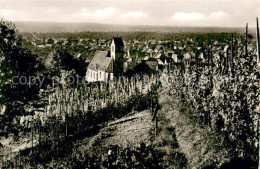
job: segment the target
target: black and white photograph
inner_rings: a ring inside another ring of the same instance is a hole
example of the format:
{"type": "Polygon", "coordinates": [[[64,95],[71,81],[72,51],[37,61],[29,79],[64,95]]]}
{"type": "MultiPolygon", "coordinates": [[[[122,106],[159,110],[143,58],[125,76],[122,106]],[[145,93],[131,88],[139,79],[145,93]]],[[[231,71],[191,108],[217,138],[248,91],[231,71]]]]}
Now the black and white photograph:
{"type": "Polygon", "coordinates": [[[259,37],[260,7],[260,0],[0,0],[0,169],[260,169],[259,163],[260,151],[260,41],[259,37]]]}

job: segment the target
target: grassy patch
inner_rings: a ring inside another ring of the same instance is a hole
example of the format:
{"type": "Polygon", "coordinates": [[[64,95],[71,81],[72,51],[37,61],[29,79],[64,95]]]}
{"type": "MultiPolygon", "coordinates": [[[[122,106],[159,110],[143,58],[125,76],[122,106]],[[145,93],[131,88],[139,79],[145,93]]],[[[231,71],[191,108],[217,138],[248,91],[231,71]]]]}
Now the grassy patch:
{"type": "Polygon", "coordinates": [[[184,154],[177,151],[172,151],[171,153],[170,151],[169,158],[169,164],[176,167],[176,168],[185,169],[183,168],[188,168],[187,165],[188,167],[188,163],[187,159],[184,154]]]}
{"type": "Polygon", "coordinates": [[[192,125],[195,126],[198,124],[198,118],[195,116],[194,115],[192,108],[188,105],[183,103],[182,105],[181,103],[180,109],[180,113],[185,115],[192,125]]]}
{"type": "Polygon", "coordinates": [[[171,122],[167,120],[163,114],[160,114],[159,116],[161,121],[162,120],[165,122],[160,121],[158,129],[162,129],[161,130],[155,138],[154,144],[157,148],[158,149],[164,150],[166,153],[166,155],[164,161],[164,168],[188,168],[188,163],[186,158],[184,154],[178,151],[177,148],[179,148],[179,146],[176,135],[175,131],[175,127],[174,127],[168,124],[171,122]]]}

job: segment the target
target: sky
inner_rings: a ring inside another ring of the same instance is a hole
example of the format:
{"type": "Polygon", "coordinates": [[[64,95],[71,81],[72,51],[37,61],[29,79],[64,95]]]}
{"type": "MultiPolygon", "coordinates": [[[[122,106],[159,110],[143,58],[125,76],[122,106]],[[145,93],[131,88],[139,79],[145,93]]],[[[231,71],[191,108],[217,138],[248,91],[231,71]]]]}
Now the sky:
{"type": "Polygon", "coordinates": [[[249,26],[256,27],[256,17],[260,17],[260,0],[131,0],[81,0],[0,0],[0,18],[12,21],[41,21],[64,22],[85,22],[100,23],[119,24],[142,25],[153,25],[176,26],[208,26],[231,27],[244,27],[248,22],[249,26]]]}

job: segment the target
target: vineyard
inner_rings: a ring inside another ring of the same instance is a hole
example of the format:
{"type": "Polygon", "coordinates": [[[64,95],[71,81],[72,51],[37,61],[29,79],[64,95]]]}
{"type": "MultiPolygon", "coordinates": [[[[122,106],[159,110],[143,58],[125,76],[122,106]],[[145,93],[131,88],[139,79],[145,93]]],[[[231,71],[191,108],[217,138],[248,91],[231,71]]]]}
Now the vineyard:
{"type": "Polygon", "coordinates": [[[173,83],[171,92],[173,96],[178,98],[181,103],[185,105],[184,109],[188,110],[188,116],[192,119],[201,123],[214,132],[220,133],[223,137],[221,141],[225,146],[229,148],[234,159],[248,160],[251,163],[258,161],[259,141],[259,113],[260,109],[259,104],[260,99],[259,96],[259,65],[257,65],[257,58],[255,50],[253,49],[247,51],[243,45],[237,47],[236,45],[237,53],[234,52],[233,43],[233,35],[231,41],[231,48],[225,51],[213,51],[209,49],[208,56],[209,60],[203,62],[198,59],[197,58],[195,66],[186,65],[182,65],[180,69],[170,70],[169,79],[173,83]]]}
{"type": "Polygon", "coordinates": [[[36,166],[39,160],[47,162],[52,159],[61,158],[62,154],[67,154],[72,149],[65,150],[67,146],[72,146],[72,142],[76,139],[87,137],[95,134],[110,121],[134,112],[152,108],[157,103],[154,91],[159,82],[157,76],[138,75],[134,78],[121,77],[107,84],[103,83],[91,84],[83,84],[75,87],[67,86],[58,86],[55,90],[51,89],[47,92],[41,93],[43,99],[42,101],[47,103],[45,108],[37,109],[34,116],[26,116],[21,118],[19,124],[20,132],[23,137],[31,139],[28,146],[24,149],[19,149],[8,154],[4,154],[3,159],[4,160],[3,167],[17,167],[29,160],[35,164],[36,166]],[[31,157],[22,157],[27,154],[30,153],[31,157]],[[53,153],[48,151],[46,153],[45,150],[50,150],[54,151],[53,153]],[[62,149],[61,145],[65,146],[62,149]]]}
{"type": "MultiPolygon", "coordinates": [[[[259,143],[258,141],[259,135],[258,131],[259,127],[259,69],[256,63],[254,52],[249,50],[248,55],[244,55],[242,52],[228,61],[228,64],[221,62],[221,58],[214,57],[218,53],[212,52],[212,63],[208,62],[200,62],[198,66],[190,64],[172,66],[165,70],[162,75],[137,75],[133,78],[129,78],[123,77],[119,80],[108,84],[93,84],[74,87],[59,87],[55,90],[46,94],[45,101],[48,103],[43,112],[37,113],[30,119],[23,120],[23,129],[36,141],[31,143],[35,153],[31,154],[28,159],[19,157],[12,159],[5,165],[9,165],[19,166],[19,163],[26,163],[26,160],[34,161],[31,165],[37,165],[39,160],[53,159],[62,158],[62,154],[67,154],[61,146],[71,146],[73,139],[86,136],[97,133],[102,126],[108,121],[122,117],[134,111],[141,111],[147,109],[152,110],[156,101],[151,101],[154,96],[150,95],[156,90],[152,87],[154,83],[161,91],[163,86],[170,86],[170,90],[166,88],[171,96],[178,100],[183,109],[187,110],[187,117],[199,123],[202,127],[220,135],[221,141],[231,154],[231,159],[240,159],[253,167],[258,160],[257,156],[259,143]],[[53,153],[43,151],[48,148],[54,151],[53,153]],[[233,69],[226,70],[226,66],[231,67],[233,63],[233,69]]],[[[86,154],[82,157],[72,157],[77,159],[81,158],[86,166],[91,165],[98,166],[102,164],[86,154]]],[[[28,154],[29,149],[20,151],[21,154],[28,154]]],[[[123,153],[128,149],[116,150],[123,153]]],[[[157,152],[150,147],[148,151],[157,152]]],[[[137,162],[128,162],[133,166],[137,162]]],[[[158,158],[156,154],[154,158],[158,158]]]]}

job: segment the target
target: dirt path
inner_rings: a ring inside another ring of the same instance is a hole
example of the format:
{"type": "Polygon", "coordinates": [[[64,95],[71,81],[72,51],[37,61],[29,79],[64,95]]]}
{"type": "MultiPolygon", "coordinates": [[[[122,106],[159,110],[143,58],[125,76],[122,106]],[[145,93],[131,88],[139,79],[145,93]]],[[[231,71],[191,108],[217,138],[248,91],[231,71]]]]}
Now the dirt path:
{"type": "MultiPolygon", "coordinates": [[[[190,168],[195,169],[202,168],[206,166],[210,166],[213,168],[220,165],[224,162],[228,160],[228,154],[224,149],[221,144],[221,140],[217,140],[215,136],[207,129],[202,129],[197,123],[193,123],[187,118],[185,114],[182,114],[179,107],[177,101],[173,97],[168,95],[169,89],[164,88],[164,89],[160,91],[160,97],[159,102],[162,106],[162,109],[158,112],[158,116],[169,124],[175,128],[176,137],[181,150],[185,155],[188,161],[190,168]]],[[[159,123],[159,127],[164,124],[159,123]]]]}

